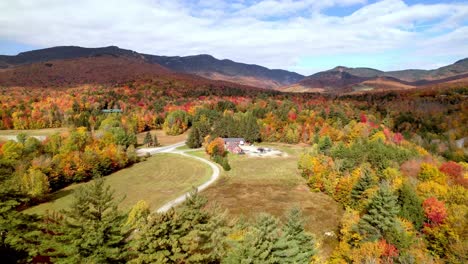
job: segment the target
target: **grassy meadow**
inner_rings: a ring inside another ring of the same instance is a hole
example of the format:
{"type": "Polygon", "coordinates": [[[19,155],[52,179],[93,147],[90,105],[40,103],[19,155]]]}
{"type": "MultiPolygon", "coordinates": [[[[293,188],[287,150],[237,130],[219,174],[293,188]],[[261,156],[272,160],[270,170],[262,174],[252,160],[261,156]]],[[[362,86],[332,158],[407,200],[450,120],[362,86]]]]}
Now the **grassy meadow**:
{"type": "MultiPolygon", "coordinates": [[[[167,202],[190,190],[192,186],[196,186],[208,180],[212,172],[209,166],[194,159],[175,154],[158,154],[147,159],[128,168],[119,171],[105,177],[106,183],[115,189],[115,198],[126,197],[120,205],[123,210],[130,208],[140,200],[145,200],[149,204],[151,209],[155,210],[167,202]]],[[[48,210],[58,210],[63,209],[70,205],[72,200],[72,194],[75,189],[88,183],[74,184],[51,195],[50,201],[25,210],[26,213],[34,213],[41,214],[48,210]]]]}
{"type": "MultiPolygon", "coordinates": [[[[165,131],[158,129],[160,130],[152,130],[149,132],[153,135],[152,136],[156,135],[158,139],[158,141],[161,146],[165,146],[170,145],[184,141],[185,141],[188,136],[189,130],[185,131],[183,134],[175,136],[166,135],[165,131]]],[[[142,145],[147,132],[137,133],[137,143],[138,145],[142,145]]]]}
{"type": "MultiPolygon", "coordinates": [[[[323,239],[324,232],[331,231],[337,232],[338,226],[343,213],[342,207],[331,198],[323,193],[311,193],[305,181],[298,173],[297,164],[299,154],[307,149],[301,146],[282,144],[263,144],[261,145],[279,149],[288,154],[288,157],[251,157],[244,155],[229,154],[229,160],[232,170],[228,172],[223,172],[219,180],[201,193],[208,198],[210,203],[215,203],[228,210],[228,214],[235,217],[244,216],[250,218],[261,212],[266,212],[276,216],[283,216],[286,211],[294,206],[299,206],[303,211],[305,217],[307,230],[317,235],[318,239],[323,239]]],[[[338,242],[334,239],[325,239],[322,243],[322,255],[327,257],[338,242]]],[[[193,155],[209,158],[203,151],[189,152],[193,155]]]]}

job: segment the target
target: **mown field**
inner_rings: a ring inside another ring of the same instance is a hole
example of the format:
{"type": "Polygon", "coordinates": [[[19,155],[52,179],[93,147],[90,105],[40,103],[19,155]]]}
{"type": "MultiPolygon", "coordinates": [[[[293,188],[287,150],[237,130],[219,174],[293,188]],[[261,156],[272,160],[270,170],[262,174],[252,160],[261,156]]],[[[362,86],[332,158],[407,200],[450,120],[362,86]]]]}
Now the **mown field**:
{"type": "Polygon", "coordinates": [[[22,130],[0,130],[0,136],[15,136],[21,133],[25,133],[26,135],[33,136],[48,136],[52,135],[56,133],[60,133],[68,131],[68,128],[48,128],[44,129],[40,129],[22,130]]]}
{"type": "MultiPolygon", "coordinates": [[[[70,129],[66,127],[60,128],[35,129],[25,130],[0,130],[0,140],[5,141],[15,138],[19,133],[24,133],[29,136],[49,136],[58,133],[62,133],[66,132],[70,129]]],[[[158,129],[160,130],[151,130],[150,132],[153,136],[156,135],[161,146],[165,146],[173,144],[180,142],[185,141],[188,135],[189,131],[187,131],[180,135],[174,136],[166,135],[165,131],[158,129]]],[[[137,144],[142,145],[146,134],[146,132],[137,134],[137,144]]]]}
{"type": "Polygon", "coordinates": [[[29,136],[49,136],[58,133],[62,133],[68,131],[68,128],[48,128],[46,129],[41,129],[21,130],[0,130],[0,142],[5,141],[12,140],[16,140],[16,136],[21,133],[23,133],[29,136]]]}
{"type": "MultiPolygon", "coordinates": [[[[337,232],[338,226],[343,213],[342,207],[331,198],[322,193],[314,193],[310,191],[305,181],[298,173],[297,164],[299,154],[307,149],[303,147],[281,144],[268,144],[268,146],[279,149],[287,153],[288,157],[249,157],[245,155],[238,155],[230,154],[229,159],[232,170],[223,173],[220,179],[202,193],[209,199],[210,203],[215,203],[228,210],[228,214],[235,217],[244,216],[250,218],[261,212],[266,212],[278,216],[283,216],[286,211],[292,207],[297,206],[301,208],[306,219],[306,229],[317,236],[322,241],[321,255],[327,257],[338,242],[334,239],[324,239],[324,232],[330,231],[337,232]]],[[[208,157],[201,151],[191,153],[192,155],[208,157]]]]}
{"type": "MultiPolygon", "coordinates": [[[[188,136],[189,130],[180,135],[175,136],[171,136],[167,135],[166,134],[163,130],[151,130],[150,132],[153,136],[156,135],[161,146],[165,146],[181,142],[186,140],[187,136],[188,136]]],[[[137,144],[142,145],[147,132],[137,133],[137,144]]]]}
{"type": "MultiPolygon", "coordinates": [[[[196,186],[208,180],[212,172],[209,166],[194,159],[175,154],[158,154],[145,161],[136,164],[128,168],[124,169],[105,177],[106,181],[115,191],[115,197],[126,197],[121,204],[121,208],[125,210],[130,208],[140,200],[147,201],[151,209],[155,210],[167,202],[190,190],[192,186],[196,186]]],[[[63,209],[71,204],[73,191],[80,186],[86,185],[86,183],[72,185],[51,195],[50,201],[25,210],[26,213],[36,213],[41,214],[48,210],[58,210],[63,209]]]]}

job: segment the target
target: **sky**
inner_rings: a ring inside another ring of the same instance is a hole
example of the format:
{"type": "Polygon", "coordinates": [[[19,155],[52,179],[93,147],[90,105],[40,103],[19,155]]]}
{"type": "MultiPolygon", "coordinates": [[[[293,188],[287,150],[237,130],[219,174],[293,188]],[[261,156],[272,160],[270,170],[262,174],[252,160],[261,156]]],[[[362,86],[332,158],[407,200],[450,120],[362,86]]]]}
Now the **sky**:
{"type": "Polygon", "coordinates": [[[56,46],[70,45],[88,47],[99,47],[113,45],[143,53],[159,55],[178,56],[210,54],[220,59],[229,59],[240,62],[260,65],[270,68],[291,70],[306,75],[339,66],[376,68],[382,70],[394,70],[411,68],[430,69],[441,67],[468,56],[468,1],[433,0],[271,0],[47,0],[0,0],[0,54],[13,55],[25,51],[56,46]]]}

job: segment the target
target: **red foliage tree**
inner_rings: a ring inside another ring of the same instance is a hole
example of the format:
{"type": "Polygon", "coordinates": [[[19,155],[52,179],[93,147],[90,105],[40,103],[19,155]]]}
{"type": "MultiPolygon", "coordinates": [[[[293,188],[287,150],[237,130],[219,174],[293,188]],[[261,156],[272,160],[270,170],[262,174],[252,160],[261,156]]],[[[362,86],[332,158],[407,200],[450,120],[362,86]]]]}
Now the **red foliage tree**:
{"type": "Polygon", "coordinates": [[[360,117],[360,121],[363,123],[367,123],[367,116],[363,113],[361,113],[360,117]]]}
{"type": "Polygon", "coordinates": [[[455,162],[451,161],[449,161],[442,164],[439,169],[440,171],[449,176],[452,181],[456,184],[458,184],[465,187],[466,189],[468,186],[468,179],[463,178],[463,167],[459,164],[455,162]]]}
{"type": "Polygon", "coordinates": [[[400,144],[402,141],[404,139],[402,134],[400,133],[395,133],[393,137],[393,142],[396,144],[400,144]]]}
{"type": "Polygon", "coordinates": [[[443,163],[440,167],[439,170],[447,175],[452,177],[453,178],[462,177],[463,169],[463,167],[455,162],[451,161],[443,163]]]}
{"type": "Polygon", "coordinates": [[[423,206],[425,214],[430,223],[427,223],[431,226],[435,226],[443,223],[447,216],[447,211],[445,205],[442,201],[438,201],[435,197],[431,197],[427,199],[423,202],[423,206]]]}
{"type": "Polygon", "coordinates": [[[383,249],[382,258],[384,261],[384,263],[393,263],[393,258],[398,257],[399,253],[399,252],[395,245],[388,243],[385,239],[381,239],[379,242],[379,246],[383,249]]]}

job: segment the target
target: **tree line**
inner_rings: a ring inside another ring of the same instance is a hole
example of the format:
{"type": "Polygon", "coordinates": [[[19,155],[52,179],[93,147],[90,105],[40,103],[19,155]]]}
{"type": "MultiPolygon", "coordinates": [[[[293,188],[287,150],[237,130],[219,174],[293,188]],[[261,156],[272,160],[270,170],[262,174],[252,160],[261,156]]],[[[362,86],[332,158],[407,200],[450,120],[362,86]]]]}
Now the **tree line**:
{"type": "Polygon", "coordinates": [[[239,219],[235,220],[227,218],[225,213],[216,207],[207,207],[207,200],[194,190],[183,204],[164,213],[151,213],[145,201],[140,201],[128,212],[122,212],[117,205],[121,200],[114,197],[113,192],[101,177],[97,179],[73,192],[74,199],[70,207],[60,212],[50,212],[43,217],[22,214],[15,209],[15,201],[2,196],[0,218],[2,233],[0,251],[4,261],[11,262],[70,263],[309,263],[317,253],[315,237],[304,230],[304,223],[299,209],[293,208],[286,214],[283,222],[270,215],[264,214],[260,215],[254,220],[239,219]]]}

